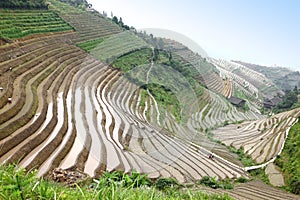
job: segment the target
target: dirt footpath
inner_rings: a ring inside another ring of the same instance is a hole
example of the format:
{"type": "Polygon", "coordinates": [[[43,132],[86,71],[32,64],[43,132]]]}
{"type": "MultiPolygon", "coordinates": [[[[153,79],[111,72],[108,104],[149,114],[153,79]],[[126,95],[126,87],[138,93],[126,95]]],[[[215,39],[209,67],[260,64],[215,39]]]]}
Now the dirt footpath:
{"type": "Polygon", "coordinates": [[[286,185],[284,183],[284,179],[282,174],[281,171],[278,170],[275,164],[271,163],[268,165],[267,166],[265,170],[265,173],[268,175],[270,182],[273,186],[282,186],[286,185]]]}

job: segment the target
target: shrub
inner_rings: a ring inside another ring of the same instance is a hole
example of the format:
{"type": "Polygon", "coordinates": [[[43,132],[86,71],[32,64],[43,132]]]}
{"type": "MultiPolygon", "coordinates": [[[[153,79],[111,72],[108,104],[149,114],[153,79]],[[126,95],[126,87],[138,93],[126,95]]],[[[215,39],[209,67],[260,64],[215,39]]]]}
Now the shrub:
{"type": "Polygon", "coordinates": [[[233,185],[229,179],[224,179],[220,181],[217,181],[215,177],[213,178],[206,176],[204,176],[198,183],[215,189],[219,188],[226,189],[233,189],[234,187],[233,185]]]}
{"type": "Polygon", "coordinates": [[[147,176],[146,174],[141,174],[139,173],[135,170],[133,170],[131,174],[132,175],[117,171],[112,172],[106,171],[99,180],[99,184],[98,187],[104,187],[114,185],[118,185],[122,187],[132,187],[132,188],[144,186],[149,186],[151,185],[151,181],[150,180],[147,176]]]}
{"type": "Polygon", "coordinates": [[[155,183],[155,187],[159,190],[165,190],[171,188],[177,188],[179,187],[179,183],[173,178],[159,178],[155,183]]]}
{"type": "Polygon", "coordinates": [[[268,184],[270,183],[269,180],[268,176],[265,172],[265,168],[260,168],[258,169],[250,170],[249,173],[250,175],[256,177],[260,179],[266,183],[268,184]]]}
{"type": "Polygon", "coordinates": [[[251,180],[244,177],[240,177],[236,179],[235,182],[238,183],[245,183],[250,181],[251,180]]]}

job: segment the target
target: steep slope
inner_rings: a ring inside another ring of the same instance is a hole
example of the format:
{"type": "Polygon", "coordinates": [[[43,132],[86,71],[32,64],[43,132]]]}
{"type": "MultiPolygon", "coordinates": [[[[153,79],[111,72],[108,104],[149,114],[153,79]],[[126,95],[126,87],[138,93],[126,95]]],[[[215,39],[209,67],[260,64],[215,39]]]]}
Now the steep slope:
{"type": "MultiPolygon", "coordinates": [[[[175,177],[181,182],[195,181],[206,175],[220,178],[248,176],[239,166],[231,163],[218,156],[213,161],[208,158],[209,151],[202,147],[189,141],[196,134],[189,130],[189,134],[183,134],[186,127],[173,122],[171,113],[164,119],[169,119],[173,126],[173,132],[164,130],[159,121],[148,120],[143,113],[150,112],[152,117],[158,116],[160,112],[153,106],[157,99],[147,97],[147,107],[143,112],[139,112],[140,85],[121,72],[94,58],[74,45],[74,42],[87,40],[112,35],[103,41],[98,48],[103,52],[109,52],[108,46],[103,44],[121,45],[114,40],[124,41],[123,34],[130,39],[122,47],[113,49],[108,55],[112,55],[116,57],[131,51],[130,44],[134,47],[146,44],[132,33],[123,32],[119,35],[108,28],[115,26],[106,19],[90,13],[80,14],[84,22],[86,15],[102,22],[101,27],[108,29],[109,35],[85,32],[80,27],[81,22],[72,24],[70,19],[69,23],[73,25],[78,34],[72,32],[41,36],[30,39],[23,38],[19,41],[1,47],[1,78],[6,81],[1,97],[1,123],[0,128],[1,162],[19,162],[19,165],[29,169],[35,167],[39,167],[39,175],[45,174],[50,170],[58,166],[65,168],[75,167],[93,176],[97,176],[105,170],[121,170],[127,172],[135,169],[154,178],[161,177],[175,177]]],[[[152,82],[157,78],[158,70],[153,66],[148,78],[152,82]]],[[[140,67],[138,72],[149,69],[149,65],[145,68],[140,67]]],[[[67,15],[59,14],[67,19],[67,15]]],[[[134,76],[143,74],[137,72],[134,76]]],[[[182,82],[180,87],[187,83],[182,82]]]]}
{"type": "Polygon", "coordinates": [[[229,145],[233,146],[238,149],[243,148],[244,152],[248,154],[258,163],[263,163],[268,161],[274,158],[281,152],[291,126],[295,124],[300,114],[299,108],[294,110],[278,114],[268,118],[251,122],[245,122],[241,124],[225,126],[218,129],[214,131],[214,137],[229,146],[229,145]]]}
{"type": "MultiPolygon", "coordinates": [[[[224,96],[232,93],[232,83],[220,76],[221,70],[200,56],[182,46],[158,50],[132,32],[125,32],[118,26],[97,13],[88,12],[75,8],[65,10],[71,6],[54,0],[50,0],[50,8],[58,11],[60,16],[76,30],[52,34],[34,35],[13,41],[0,47],[0,78],[3,89],[0,93],[0,161],[10,163],[18,162],[20,166],[30,169],[38,168],[40,177],[46,174],[56,167],[76,168],[92,176],[99,176],[106,170],[112,171],[119,170],[129,173],[134,169],[141,173],[149,174],[150,178],[167,177],[175,177],[180,183],[197,181],[204,176],[216,177],[218,179],[229,178],[250,177],[234,155],[230,153],[224,146],[209,140],[207,136],[210,130],[223,125],[240,121],[259,120],[255,122],[244,122],[278,130],[275,135],[270,133],[270,140],[278,142],[276,147],[283,144],[284,132],[288,126],[294,122],[294,113],[290,112],[266,119],[253,108],[246,111],[238,109],[229,103],[224,96]],[[95,40],[98,44],[87,52],[77,46],[92,44],[95,40]]],[[[270,149],[275,142],[267,145],[258,145],[258,149],[265,146],[270,149]]],[[[264,158],[274,154],[264,155],[258,154],[264,158]]],[[[244,91],[251,92],[252,86],[244,91]]],[[[235,82],[245,79],[236,78],[235,82]]],[[[243,125],[243,131],[248,128],[243,125]]],[[[241,137],[241,141],[246,139],[241,137]]]]}
{"type": "Polygon", "coordinates": [[[1,10],[0,15],[0,37],[4,38],[8,40],[19,38],[29,35],[40,33],[62,32],[65,31],[72,30],[73,28],[60,18],[55,12],[39,10],[19,10],[17,11],[1,10]]]}
{"type": "MultiPolygon", "coordinates": [[[[245,94],[249,98],[253,100],[259,101],[263,101],[262,97],[267,98],[271,98],[279,93],[283,92],[267,77],[263,74],[245,66],[241,64],[229,61],[223,60],[217,60],[212,58],[208,60],[215,65],[220,71],[220,76],[226,79],[230,79],[233,83],[236,88],[245,94]]],[[[259,102],[258,103],[259,106],[259,102]]]]}
{"type": "Polygon", "coordinates": [[[300,168],[300,164],[299,155],[300,157],[299,148],[298,149],[299,145],[300,138],[299,140],[300,124],[299,120],[298,118],[298,123],[293,126],[290,131],[284,148],[282,153],[275,161],[276,165],[280,167],[283,171],[285,182],[287,186],[286,188],[290,191],[294,193],[299,195],[300,193],[300,185],[299,187],[300,181],[300,171],[299,173],[300,168]]]}

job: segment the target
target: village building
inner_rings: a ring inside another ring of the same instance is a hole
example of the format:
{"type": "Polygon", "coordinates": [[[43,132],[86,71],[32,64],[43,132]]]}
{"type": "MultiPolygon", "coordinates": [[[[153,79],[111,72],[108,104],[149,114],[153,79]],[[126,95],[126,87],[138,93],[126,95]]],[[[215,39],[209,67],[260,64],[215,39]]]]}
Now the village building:
{"type": "Polygon", "coordinates": [[[271,99],[265,99],[263,103],[264,107],[268,109],[270,109],[276,106],[277,104],[282,102],[282,99],[278,97],[274,97],[271,99]]]}
{"type": "Polygon", "coordinates": [[[231,104],[240,108],[244,108],[246,101],[243,99],[242,99],[235,97],[232,97],[228,98],[228,99],[231,104]]]}

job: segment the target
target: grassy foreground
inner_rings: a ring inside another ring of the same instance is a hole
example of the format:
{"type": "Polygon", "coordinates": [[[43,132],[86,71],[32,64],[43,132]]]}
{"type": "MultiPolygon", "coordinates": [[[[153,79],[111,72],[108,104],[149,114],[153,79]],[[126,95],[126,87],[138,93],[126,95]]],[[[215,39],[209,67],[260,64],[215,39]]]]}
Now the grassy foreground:
{"type": "Polygon", "coordinates": [[[81,199],[79,200],[88,199],[212,199],[227,200],[232,198],[226,195],[211,195],[201,192],[202,191],[189,190],[178,185],[174,179],[158,179],[155,183],[150,183],[146,175],[142,175],[135,172],[130,176],[125,174],[120,175],[120,173],[106,173],[98,181],[83,185],[81,184],[76,184],[70,187],[37,177],[36,171],[32,171],[28,172],[23,169],[18,170],[15,165],[10,165],[6,166],[0,166],[0,199],[50,199],[62,200],[65,199],[81,199]]]}

